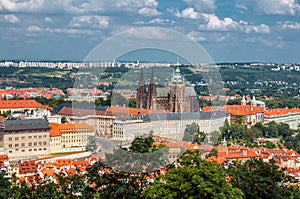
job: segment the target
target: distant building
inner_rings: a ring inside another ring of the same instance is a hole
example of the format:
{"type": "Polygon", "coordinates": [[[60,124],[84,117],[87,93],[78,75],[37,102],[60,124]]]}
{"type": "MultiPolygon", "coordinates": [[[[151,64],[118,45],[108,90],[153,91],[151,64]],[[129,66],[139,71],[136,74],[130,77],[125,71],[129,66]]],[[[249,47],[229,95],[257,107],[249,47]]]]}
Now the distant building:
{"type": "Polygon", "coordinates": [[[4,120],[4,128],[0,128],[0,140],[4,149],[4,151],[8,154],[9,158],[23,158],[43,156],[50,154],[49,144],[50,140],[50,127],[48,121],[45,119],[27,119],[23,120],[4,120]]]}
{"type": "Polygon", "coordinates": [[[41,104],[34,100],[0,100],[0,113],[2,114],[8,111],[15,112],[29,111],[33,114],[36,110],[44,109],[48,109],[49,107],[41,104]]]}
{"type": "Polygon", "coordinates": [[[145,83],[143,72],[141,71],[136,100],[137,107],[138,109],[161,110],[165,110],[169,112],[195,112],[199,111],[199,106],[197,96],[195,91],[193,87],[185,85],[185,78],[181,75],[179,67],[177,68],[174,73],[172,78],[170,80],[169,85],[169,89],[165,88],[156,87],[154,79],[154,72],[152,71],[150,82],[148,86],[145,83]]]}
{"type": "Polygon", "coordinates": [[[284,108],[279,108],[275,109],[271,109],[265,110],[265,116],[264,123],[268,123],[272,121],[279,123],[281,122],[289,124],[290,128],[293,129],[299,129],[300,121],[300,108],[290,108],[292,109],[284,108]]]}

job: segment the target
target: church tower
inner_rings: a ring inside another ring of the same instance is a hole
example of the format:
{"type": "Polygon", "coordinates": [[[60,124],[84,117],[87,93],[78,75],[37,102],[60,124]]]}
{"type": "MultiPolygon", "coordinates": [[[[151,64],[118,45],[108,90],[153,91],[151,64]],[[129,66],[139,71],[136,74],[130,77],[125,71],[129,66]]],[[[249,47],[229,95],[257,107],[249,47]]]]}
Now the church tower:
{"type": "Polygon", "coordinates": [[[172,77],[169,85],[170,89],[170,103],[171,111],[174,112],[183,112],[185,111],[183,106],[184,102],[185,86],[185,81],[184,77],[180,74],[180,70],[178,67],[173,74],[173,77],[172,77]]]}
{"type": "Polygon", "coordinates": [[[241,105],[246,105],[246,101],[245,96],[244,94],[241,101],[241,105]]]}
{"type": "Polygon", "coordinates": [[[141,70],[140,77],[137,93],[136,101],[136,105],[138,109],[143,109],[147,108],[147,93],[145,83],[143,72],[142,68],[141,70]]]}
{"type": "Polygon", "coordinates": [[[147,105],[147,109],[154,110],[156,110],[156,99],[157,95],[156,86],[154,79],[154,72],[153,68],[151,74],[150,83],[148,89],[148,94],[147,105]]]}

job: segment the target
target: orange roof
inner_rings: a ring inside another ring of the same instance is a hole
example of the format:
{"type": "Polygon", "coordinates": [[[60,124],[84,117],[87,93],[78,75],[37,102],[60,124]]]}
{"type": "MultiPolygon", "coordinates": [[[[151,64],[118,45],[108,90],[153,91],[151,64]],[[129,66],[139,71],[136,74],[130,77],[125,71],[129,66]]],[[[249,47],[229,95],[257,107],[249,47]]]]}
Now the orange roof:
{"type": "Polygon", "coordinates": [[[46,107],[36,101],[34,100],[1,100],[0,103],[0,109],[6,109],[23,108],[43,108],[46,107]]]}
{"type": "Polygon", "coordinates": [[[201,149],[201,145],[197,144],[191,144],[188,148],[188,150],[200,150],[201,149]]]}
{"type": "Polygon", "coordinates": [[[276,109],[271,109],[265,110],[265,114],[266,116],[270,116],[283,115],[296,113],[300,113],[300,108],[293,108],[289,109],[283,108],[278,108],[276,109]]]}
{"type": "Polygon", "coordinates": [[[93,127],[84,122],[80,123],[78,122],[74,122],[76,123],[59,124],[58,128],[60,129],[58,130],[64,130],[71,129],[75,130],[82,129],[93,129],[93,127]]]}
{"type": "Polygon", "coordinates": [[[0,116],[0,119],[5,119],[5,117],[4,116],[0,116]]]}
{"type": "Polygon", "coordinates": [[[50,133],[50,137],[52,137],[61,136],[61,132],[59,130],[59,124],[55,123],[50,123],[50,128],[51,126],[50,133]]]}
{"type": "Polygon", "coordinates": [[[210,112],[216,110],[220,110],[224,111],[228,114],[241,116],[252,115],[259,113],[264,113],[264,108],[259,106],[241,105],[226,105],[222,107],[204,107],[202,111],[205,112],[210,112]]]}
{"type": "Polygon", "coordinates": [[[119,116],[117,115],[123,116],[132,115],[137,116],[140,111],[140,114],[149,114],[151,111],[148,109],[142,109],[132,108],[124,107],[112,106],[110,107],[109,107],[107,111],[110,114],[115,115],[119,116]]]}

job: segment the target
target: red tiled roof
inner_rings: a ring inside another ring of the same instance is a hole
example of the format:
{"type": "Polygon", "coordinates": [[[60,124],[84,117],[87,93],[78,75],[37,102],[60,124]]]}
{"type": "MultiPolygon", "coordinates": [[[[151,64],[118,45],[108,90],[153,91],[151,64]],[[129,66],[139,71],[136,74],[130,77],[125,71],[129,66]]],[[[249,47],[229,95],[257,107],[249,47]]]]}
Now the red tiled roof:
{"type": "Polygon", "coordinates": [[[50,133],[50,137],[52,137],[61,136],[61,132],[59,130],[59,124],[55,123],[50,123],[50,128],[51,126],[50,133]]]}
{"type": "Polygon", "coordinates": [[[34,100],[1,100],[0,103],[0,109],[6,109],[23,108],[44,108],[46,107],[34,100]]]}
{"type": "Polygon", "coordinates": [[[266,116],[270,116],[283,115],[296,113],[300,113],[300,108],[293,108],[289,109],[283,108],[278,108],[276,109],[271,109],[265,110],[265,114],[266,116]]]}
{"type": "Polygon", "coordinates": [[[259,113],[264,113],[264,108],[259,106],[241,105],[226,105],[222,107],[204,107],[202,111],[205,112],[210,112],[216,110],[222,110],[226,112],[228,114],[240,116],[253,115],[259,113]]]}
{"type": "Polygon", "coordinates": [[[125,116],[132,115],[136,116],[139,114],[137,113],[144,114],[148,114],[152,112],[148,109],[142,109],[132,108],[124,107],[112,106],[108,108],[107,112],[112,115],[117,116],[125,116]]]}
{"type": "Polygon", "coordinates": [[[59,124],[58,128],[60,129],[58,130],[74,129],[74,130],[79,129],[93,129],[93,127],[84,122],[80,123],[78,122],[74,122],[76,123],[59,124]]]}

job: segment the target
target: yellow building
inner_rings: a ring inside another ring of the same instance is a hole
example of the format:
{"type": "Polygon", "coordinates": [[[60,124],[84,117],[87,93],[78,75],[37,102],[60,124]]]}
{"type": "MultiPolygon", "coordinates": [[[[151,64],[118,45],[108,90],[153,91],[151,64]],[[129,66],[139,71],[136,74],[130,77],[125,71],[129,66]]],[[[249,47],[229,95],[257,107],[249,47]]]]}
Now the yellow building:
{"type": "Polygon", "coordinates": [[[80,123],[76,122],[76,123],[63,124],[59,124],[51,123],[51,141],[50,145],[52,150],[51,153],[56,152],[60,150],[64,152],[73,151],[85,150],[85,146],[86,146],[88,142],[88,138],[91,136],[95,136],[95,129],[91,126],[86,123],[80,123]],[[60,142],[60,146],[59,148],[59,144],[60,142]]]}

